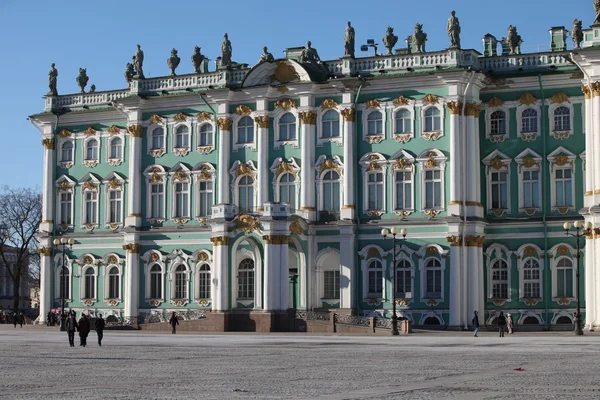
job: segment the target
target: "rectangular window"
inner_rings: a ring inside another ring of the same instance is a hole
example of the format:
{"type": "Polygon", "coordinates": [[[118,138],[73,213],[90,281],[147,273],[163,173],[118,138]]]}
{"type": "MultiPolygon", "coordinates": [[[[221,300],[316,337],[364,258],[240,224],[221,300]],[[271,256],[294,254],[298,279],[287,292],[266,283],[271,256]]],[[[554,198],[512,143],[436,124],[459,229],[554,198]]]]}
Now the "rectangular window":
{"type": "Polygon", "coordinates": [[[557,297],[573,298],[573,270],[570,268],[558,268],[557,271],[557,297]]]}
{"type": "Polygon", "coordinates": [[[339,299],[340,295],[340,271],[324,271],[324,299],[339,299]]]}
{"type": "Polygon", "coordinates": [[[162,298],[162,284],[161,273],[151,272],[151,277],[150,294],[152,299],[158,299],[162,298]]]}
{"type": "Polygon", "coordinates": [[[339,211],[340,207],[340,203],[339,182],[326,182],[323,184],[324,194],[324,210],[329,211],[339,211]]]}
{"type": "Polygon", "coordinates": [[[491,209],[508,209],[508,187],[507,180],[508,176],[507,172],[491,172],[491,209]]]}
{"type": "Polygon", "coordinates": [[[72,225],[72,193],[68,192],[60,192],[60,225],[72,225]]]}
{"type": "Polygon", "coordinates": [[[198,216],[203,217],[210,216],[213,203],[213,183],[210,181],[199,181],[199,205],[198,216]]]}
{"type": "Polygon", "coordinates": [[[425,209],[437,208],[441,207],[441,170],[425,170],[425,209]]]}
{"type": "Polygon", "coordinates": [[[188,191],[189,185],[188,183],[175,183],[175,213],[174,217],[189,217],[189,195],[188,191]]]}
{"type": "Polygon", "coordinates": [[[555,169],[555,191],[556,195],[555,204],[556,207],[569,207],[573,205],[572,198],[572,169],[555,169]]]}
{"type": "Polygon", "coordinates": [[[164,185],[161,183],[151,184],[151,200],[150,198],[151,206],[151,218],[164,218],[164,185]]]}
{"type": "Polygon", "coordinates": [[[369,173],[367,185],[368,189],[368,210],[383,210],[383,173],[369,173]]]}
{"type": "Polygon", "coordinates": [[[120,298],[119,293],[119,275],[110,275],[109,278],[109,291],[108,298],[111,299],[116,299],[120,298]]]}
{"type": "Polygon", "coordinates": [[[396,178],[396,204],[395,209],[398,210],[408,209],[412,209],[412,172],[396,172],[395,176],[396,178]]]}
{"type": "Polygon", "coordinates": [[[175,273],[175,297],[173,298],[179,299],[183,299],[187,298],[187,283],[186,274],[184,273],[175,273]]]}
{"type": "Polygon", "coordinates": [[[97,192],[88,191],[84,193],[85,205],[84,223],[89,224],[97,224],[97,192]]]}
{"type": "Polygon", "coordinates": [[[412,296],[411,289],[411,270],[401,269],[396,271],[396,293],[397,297],[409,298],[412,296]]]}
{"type": "Polygon", "coordinates": [[[539,189],[539,172],[532,170],[523,171],[523,208],[540,208],[539,189]]]}
{"type": "Polygon", "coordinates": [[[370,270],[368,275],[369,279],[369,285],[368,290],[369,294],[373,294],[380,295],[383,293],[383,274],[382,270],[370,270]]]}
{"type": "Polygon", "coordinates": [[[122,191],[113,190],[109,192],[109,223],[118,223],[122,222],[122,191]]]}
{"type": "Polygon", "coordinates": [[[437,269],[429,269],[426,273],[426,298],[441,298],[441,270],[437,269]]]}
{"type": "Polygon", "coordinates": [[[210,299],[211,297],[210,273],[202,272],[199,273],[199,278],[198,282],[199,286],[198,291],[198,298],[201,299],[210,299]]]}

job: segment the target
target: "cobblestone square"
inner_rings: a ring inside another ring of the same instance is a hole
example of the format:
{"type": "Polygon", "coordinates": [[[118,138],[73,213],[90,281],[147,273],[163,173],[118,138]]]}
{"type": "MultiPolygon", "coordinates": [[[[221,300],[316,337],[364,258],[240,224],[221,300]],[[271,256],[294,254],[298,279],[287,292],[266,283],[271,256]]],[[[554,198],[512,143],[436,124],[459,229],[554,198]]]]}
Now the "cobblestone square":
{"type": "Polygon", "coordinates": [[[94,331],[88,339],[88,347],[69,348],[66,334],[53,329],[27,326],[22,329],[4,325],[0,327],[0,399],[56,399],[75,398],[100,399],[367,399],[587,399],[600,397],[600,384],[597,380],[600,369],[600,336],[573,337],[568,333],[523,334],[500,338],[491,333],[483,333],[478,339],[467,333],[421,333],[397,337],[323,336],[289,334],[257,335],[222,334],[218,335],[177,334],[106,331],[102,347],[97,346],[94,331]]]}

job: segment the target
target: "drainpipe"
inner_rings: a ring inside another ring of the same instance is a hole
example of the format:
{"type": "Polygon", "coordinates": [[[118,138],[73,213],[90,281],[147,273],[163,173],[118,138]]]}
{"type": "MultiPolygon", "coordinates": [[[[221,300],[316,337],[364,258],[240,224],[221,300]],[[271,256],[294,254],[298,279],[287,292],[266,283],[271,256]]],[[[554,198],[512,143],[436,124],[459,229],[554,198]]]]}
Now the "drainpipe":
{"type": "MultiPolygon", "coordinates": [[[[547,166],[546,162],[547,152],[546,135],[544,131],[544,127],[546,122],[545,115],[545,100],[541,74],[538,74],[538,80],[541,93],[541,122],[540,131],[542,138],[542,159],[541,176],[543,200],[541,204],[542,210],[542,216],[544,239],[544,252],[547,252],[548,246],[547,204],[547,202],[550,197],[548,191],[547,166]]],[[[549,281],[549,274],[550,276],[547,254],[544,254],[544,316],[544,329],[548,331],[548,299],[551,294],[551,284],[549,281]]]]}
{"type": "MultiPolygon", "coordinates": [[[[356,187],[354,189],[354,203],[355,209],[354,216],[356,227],[356,232],[354,236],[355,252],[358,250],[358,240],[360,221],[358,215],[358,191],[356,187]]],[[[355,115],[355,128],[354,132],[355,136],[354,155],[354,172],[355,182],[359,182],[357,179],[359,170],[358,169],[358,147],[360,144],[359,136],[357,132],[356,114],[355,115]]],[[[360,290],[358,279],[354,279],[355,283],[355,294],[354,298],[357,315],[360,315],[360,301],[358,294],[360,290]]],[[[367,79],[363,77],[359,77],[360,81],[360,85],[358,89],[352,105],[356,113],[356,104],[363,86],[367,79]]],[[[355,256],[355,278],[357,274],[358,265],[356,263],[356,253],[355,256]]]]}
{"type": "MultiPolygon", "coordinates": [[[[466,105],[466,95],[475,75],[475,71],[471,70],[471,76],[465,88],[462,98],[462,108],[461,117],[459,120],[459,130],[461,133],[462,160],[461,164],[462,186],[462,214],[463,220],[461,226],[461,234],[462,238],[461,243],[461,253],[459,265],[460,274],[465,286],[467,283],[467,266],[464,264],[467,259],[465,252],[465,239],[467,219],[467,207],[466,203],[467,191],[467,169],[465,164],[466,158],[466,145],[467,141],[466,134],[465,113],[466,105]]],[[[461,300],[461,308],[463,316],[463,321],[464,329],[467,330],[468,326],[467,303],[465,299],[466,294],[466,290],[461,290],[460,298],[461,300]]]]}

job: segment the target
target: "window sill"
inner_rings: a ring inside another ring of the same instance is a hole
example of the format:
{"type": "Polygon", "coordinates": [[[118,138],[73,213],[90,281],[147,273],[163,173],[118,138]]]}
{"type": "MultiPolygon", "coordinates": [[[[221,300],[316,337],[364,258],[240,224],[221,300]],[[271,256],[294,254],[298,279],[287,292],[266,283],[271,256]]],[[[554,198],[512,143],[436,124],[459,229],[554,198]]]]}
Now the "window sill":
{"type": "Polygon", "coordinates": [[[414,209],[397,209],[393,212],[397,215],[403,217],[405,217],[409,215],[414,212],[414,209]]]}
{"type": "Polygon", "coordinates": [[[554,139],[561,140],[569,138],[572,134],[572,130],[563,130],[557,131],[555,130],[551,132],[554,139]]]}
{"type": "Polygon", "coordinates": [[[382,134],[376,134],[374,135],[365,135],[363,139],[366,142],[370,144],[377,144],[384,140],[384,135],[382,134]]]}
{"type": "Polygon", "coordinates": [[[173,222],[174,222],[178,225],[183,225],[189,222],[190,221],[190,217],[184,216],[186,217],[175,217],[173,218],[173,222]]]}
{"type": "Polygon", "coordinates": [[[299,144],[298,139],[291,139],[289,140],[279,140],[275,141],[274,145],[274,149],[277,149],[281,147],[282,146],[292,146],[295,148],[299,148],[299,144]]]}
{"type": "Polygon", "coordinates": [[[385,210],[365,210],[364,213],[371,217],[380,216],[384,214],[385,212],[385,210]]]}
{"type": "Polygon", "coordinates": [[[393,134],[393,138],[396,142],[401,143],[406,143],[415,136],[411,133],[413,132],[402,132],[400,133],[395,133],[393,134]]]}
{"type": "Polygon", "coordinates": [[[519,208],[519,212],[527,214],[529,216],[533,215],[533,214],[541,212],[541,209],[539,208],[519,208]]]}
{"type": "Polygon", "coordinates": [[[214,146],[212,145],[208,145],[204,146],[199,146],[197,147],[197,151],[202,154],[207,154],[211,153],[214,149],[214,146]]]}
{"type": "Polygon", "coordinates": [[[575,211],[575,207],[571,206],[566,206],[562,207],[552,207],[552,209],[550,209],[554,212],[557,212],[561,214],[565,214],[569,211],[575,211]]]}
{"type": "Polygon", "coordinates": [[[157,148],[155,149],[150,149],[149,151],[149,155],[151,155],[153,157],[160,157],[166,153],[165,148],[157,148]]]}
{"type": "Polygon", "coordinates": [[[92,159],[90,160],[84,160],[84,166],[89,167],[96,167],[94,166],[98,165],[98,160],[92,159]]]}
{"type": "Polygon", "coordinates": [[[424,131],[421,136],[422,136],[423,139],[430,141],[435,141],[439,139],[442,135],[442,132],[440,131],[434,131],[428,132],[424,131]]]}
{"type": "Polygon", "coordinates": [[[87,223],[82,225],[81,228],[87,230],[89,233],[98,227],[98,224],[96,223],[87,223]]]}
{"type": "Polygon", "coordinates": [[[434,217],[438,215],[442,212],[442,208],[432,208],[428,209],[423,209],[422,212],[430,217],[434,217]]]}
{"type": "Polygon", "coordinates": [[[488,210],[489,215],[490,214],[493,214],[498,217],[499,217],[506,213],[508,214],[509,213],[509,209],[496,208],[492,208],[488,210]]]}
{"type": "Polygon", "coordinates": [[[492,143],[501,143],[509,136],[506,134],[490,134],[489,133],[488,138],[492,143]]]}
{"type": "Polygon", "coordinates": [[[108,164],[111,166],[118,166],[122,163],[122,159],[120,158],[109,158],[108,160],[108,164]]]}
{"type": "Polygon", "coordinates": [[[177,156],[183,156],[187,155],[190,151],[190,148],[188,147],[177,147],[173,149],[174,154],[177,156]]]}

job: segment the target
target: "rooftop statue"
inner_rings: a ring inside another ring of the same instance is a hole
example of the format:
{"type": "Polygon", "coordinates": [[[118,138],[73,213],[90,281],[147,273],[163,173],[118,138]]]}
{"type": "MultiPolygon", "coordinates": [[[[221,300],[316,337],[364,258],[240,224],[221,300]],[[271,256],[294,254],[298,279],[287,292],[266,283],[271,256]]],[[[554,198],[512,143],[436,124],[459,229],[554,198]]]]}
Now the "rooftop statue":
{"type": "Polygon", "coordinates": [[[598,24],[600,24],[600,0],[594,0],[594,8],[596,13],[596,17],[593,23],[593,25],[598,24]]]}
{"type": "Polygon", "coordinates": [[[96,87],[95,84],[92,84],[90,87],[89,93],[94,93],[96,91],[96,87]]]}
{"type": "Polygon", "coordinates": [[[126,68],[125,75],[124,73],[125,78],[129,85],[131,83],[135,74],[134,67],[132,63],[127,63],[126,68]]]}
{"type": "Polygon", "coordinates": [[[141,49],[141,47],[138,43],[137,47],[137,51],[133,57],[133,63],[136,71],[135,78],[144,79],[143,66],[144,57],[144,53],[141,49]]]}
{"type": "Polygon", "coordinates": [[[345,52],[344,57],[348,57],[353,58],[355,57],[355,31],[351,24],[349,20],[345,32],[344,42],[344,46],[345,52]]]}
{"type": "Polygon", "coordinates": [[[582,21],[575,19],[573,24],[573,28],[571,32],[570,33],[574,43],[574,49],[580,49],[581,47],[581,43],[583,40],[582,21]]]}
{"type": "Polygon", "coordinates": [[[300,56],[300,62],[305,63],[310,63],[321,64],[321,60],[317,52],[317,50],[311,47],[311,41],[307,41],[306,43],[306,47],[302,50],[302,52],[300,56]]]}
{"type": "Polygon", "coordinates": [[[447,32],[451,40],[451,44],[450,48],[460,49],[460,37],[461,29],[460,25],[459,20],[455,15],[455,11],[451,11],[451,16],[448,20],[447,27],[447,32]]]}
{"type": "Polygon", "coordinates": [[[79,74],[77,78],[76,77],[76,81],[81,90],[80,93],[85,93],[85,86],[87,85],[89,78],[86,73],[86,69],[83,68],[79,68],[79,74]]]}
{"type": "Polygon", "coordinates": [[[420,53],[425,53],[425,43],[427,40],[427,34],[422,31],[423,24],[416,23],[415,27],[415,31],[410,37],[411,43],[412,41],[412,46],[413,52],[420,53]]]}
{"type": "Polygon", "coordinates": [[[232,49],[231,43],[228,38],[228,34],[226,33],[225,33],[221,48],[222,55],[221,56],[221,66],[223,67],[227,67],[231,65],[232,49]]]}
{"type": "Polygon", "coordinates": [[[521,54],[520,50],[520,46],[522,42],[521,36],[517,32],[517,27],[510,25],[508,29],[508,36],[504,39],[505,43],[509,46],[510,51],[509,55],[521,54]]]}
{"type": "Polygon", "coordinates": [[[259,61],[259,63],[268,62],[273,62],[274,60],[274,59],[273,55],[269,52],[268,53],[268,49],[265,45],[263,48],[263,54],[261,54],[259,61]]]}
{"type": "Polygon", "coordinates": [[[57,80],[58,72],[56,68],[55,67],[55,63],[52,63],[50,71],[48,72],[49,80],[49,86],[50,92],[49,90],[48,95],[52,95],[54,96],[58,95],[57,90],[57,80]]]}
{"type": "Polygon", "coordinates": [[[392,55],[392,50],[398,40],[397,36],[393,34],[393,28],[389,26],[388,26],[386,31],[386,35],[383,37],[383,41],[384,45],[388,51],[386,55],[392,55]]]}
{"type": "Polygon", "coordinates": [[[202,72],[201,70],[201,66],[204,60],[205,60],[205,56],[200,53],[201,48],[197,46],[196,45],[194,49],[194,53],[191,57],[191,59],[194,69],[195,72],[198,73],[202,72]]]}
{"type": "Polygon", "coordinates": [[[176,75],[175,71],[178,66],[180,62],[180,57],[178,57],[177,53],[178,53],[176,49],[173,48],[171,52],[171,56],[167,59],[167,64],[171,70],[171,76],[175,76],[176,75]]]}

